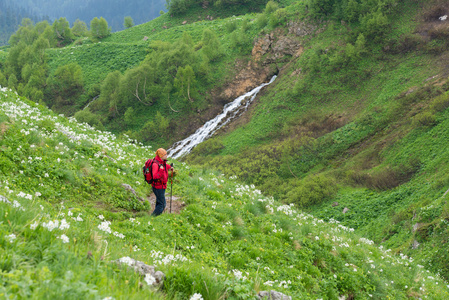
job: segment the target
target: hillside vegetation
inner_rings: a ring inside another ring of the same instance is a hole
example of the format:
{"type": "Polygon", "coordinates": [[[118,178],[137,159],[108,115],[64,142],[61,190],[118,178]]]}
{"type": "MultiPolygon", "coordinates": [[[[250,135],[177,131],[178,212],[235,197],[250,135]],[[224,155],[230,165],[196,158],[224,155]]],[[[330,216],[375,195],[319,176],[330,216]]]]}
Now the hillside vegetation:
{"type": "MultiPolygon", "coordinates": [[[[264,90],[245,114],[195,149],[183,160],[191,167],[183,166],[175,191],[189,203],[180,220],[169,214],[155,221],[165,232],[147,241],[166,249],[165,254],[187,250],[196,258],[189,281],[173,279],[189,275],[178,270],[168,281],[165,294],[182,299],[194,294],[191,282],[205,298],[212,285],[217,294],[240,298],[251,297],[267,282],[284,281],[288,288],[280,290],[297,298],[376,297],[406,298],[421,297],[430,290],[421,286],[422,278],[449,278],[449,206],[446,192],[449,188],[447,149],[448,128],[449,2],[445,0],[420,1],[410,0],[322,0],[266,2],[244,1],[239,5],[231,1],[218,1],[202,6],[199,1],[172,1],[171,11],[152,21],[112,35],[75,37],[60,35],[56,25],[23,23],[7,53],[0,53],[1,70],[0,85],[6,85],[39,105],[117,134],[120,138],[166,147],[193,132],[232,99],[230,91],[257,86],[275,73],[277,80],[264,90]],[[383,249],[390,249],[391,257],[407,255],[420,265],[438,275],[423,275],[419,271],[397,270],[397,261],[386,274],[386,267],[364,265],[361,261],[375,261],[375,247],[359,242],[361,236],[383,249]],[[213,278],[214,268],[224,275],[233,270],[248,272],[249,282],[218,280],[216,284],[205,279],[207,289],[193,277],[213,278]],[[236,198],[242,187],[232,187],[226,176],[259,190],[269,198],[253,199],[246,192],[236,198]],[[343,228],[355,229],[346,243],[325,228],[343,228]],[[192,253],[191,245],[179,246],[189,233],[197,239],[192,253]],[[257,264],[263,253],[270,263],[264,274],[257,264]],[[287,216],[269,213],[270,208],[290,211],[287,216]],[[344,277],[336,274],[337,270],[346,270],[344,277]],[[206,171],[202,168],[217,170],[220,175],[206,171]],[[273,238],[272,223],[279,237],[273,238]],[[299,275],[301,281],[293,288],[293,284],[299,275]],[[220,203],[224,211],[216,213],[220,203]],[[206,273],[198,272],[202,265],[206,273]]],[[[89,163],[57,176],[78,184],[77,191],[58,192],[72,203],[91,203],[90,213],[94,216],[112,211],[108,217],[124,224],[132,211],[146,220],[147,205],[127,194],[117,183],[122,181],[122,169],[111,177],[99,166],[93,166],[89,163]],[[84,194],[79,192],[86,186],[95,186],[84,194]]],[[[137,151],[139,159],[125,172],[127,176],[137,176],[139,165],[148,155],[137,151]]],[[[59,195],[51,193],[46,199],[59,203],[59,195]]],[[[127,248],[139,245],[136,240],[126,241],[127,248]]],[[[4,175],[16,164],[8,163],[4,175]]],[[[134,187],[144,196],[146,188],[134,187]]],[[[58,190],[62,181],[56,181],[54,191],[58,190]]],[[[436,294],[435,299],[447,298],[444,294],[436,294]]],[[[446,284],[438,280],[442,293],[446,284]]],[[[125,152],[134,153],[130,145],[125,152]]]]}
{"type": "Polygon", "coordinates": [[[391,254],[391,250],[376,246],[373,242],[355,234],[353,230],[334,220],[326,222],[264,196],[253,186],[243,185],[218,173],[179,164],[179,172],[172,189],[188,206],[178,214],[165,213],[155,218],[150,216],[146,198],[149,191],[140,173],[140,167],[152,152],[150,147],[143,147],[130,140],[120,140],[110,133],[98,131],[87,125],[56,115],[42,106],[18,97],[16,93],[3,88],[1,92],[0,121],[1,168],[0,173],[0,297],[8,299],[18,298],[109,299],[254,299],[258,291],[275,289],[297,299],[369,299],[448,298],[449,286],[438,276],[426,271],[410,257],[391,254]],[[144,278],[113,262],[119,259],[125,263],[130,257],[154,265],[167,276],[160,288],[151,287],[151,278],[144,278]],[[134,188],[135,194],[126,190],[121,184],[127,184],[134,188]]]}
{"type": "MultiPolygon", "coordinates": [[[[447,2],[399,1],[391,13],[375,17],[380,23],[376,31],[369,32],[363,19],[351,20],[341,14],[342,10],[335,6],[329,12],[323,32],[302,44],[304,50],[300,57],[289,62],[282,70],[275,84],[265,91],[256,104],[244,118],[234,123],[221,135],[207,141],[193,150],[187,161],[218,169],[228,175],[234,175],[250,184],[254,184],[264,192],[286,203],[291,203],[327,220],[336,219],[384,246],[420,259],[421,263],[448,278],[448,233],[446,224],[448,211],[446,191],[449,187],[446,177],[447,169],[446,134],[449,99],[447,74],[448,56],[447,32],[449,24],[444,17],[447,13],[447,2]]],[[[319,10],[314,13],[325,18],[319,10]]]]}

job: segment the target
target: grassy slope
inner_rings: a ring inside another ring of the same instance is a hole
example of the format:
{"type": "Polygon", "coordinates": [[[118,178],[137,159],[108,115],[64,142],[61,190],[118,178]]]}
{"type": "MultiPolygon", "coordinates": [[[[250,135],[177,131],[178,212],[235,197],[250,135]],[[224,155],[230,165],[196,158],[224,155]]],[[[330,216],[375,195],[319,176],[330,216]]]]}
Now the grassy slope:
{"type": "Polygon", "coordinates": [[[263,196],[254,188],[242,185],[219,174],[178,164],[180,173],[175,182],[173,191],[189,205],[178,215],[164,214],[156,218],[151,218],[145,205],[121,187],[122,182],[130,184],[140,197],[145,197],[149,188],[142,183],[140,166],[151,151],[126,141],[117,140],[113,135],[97,131],[57,115],[24,99],[19,99],[14,93],[3,90],[0,94],[1,99],[0,124],[1,167],[0,172],[0,258],[0,296],[38,299],[56,296],[68,299],[102,299],[106,297],[137,299],[148,298],[187,299],[195,293],[201,293],[204,299],[244,299],[253,298],[256,291],[270,289],[279,290],[298,299],[336,298],[342,295],[360,298],[404,299],[408,297],[448,298],[448,288],[438,276],[428,273],[407,257],[392,255],[390,251],[377,247],[334,221],[327,223],[263,196]],[[109,262],[125,255],[155,265],[167,275],[164,288],[160,291],[148,288],[138,276],[109,262]],[[46,229],[46,222],[66,219],[69,225],[64,228],[46,229]],[[98,227],[102,223],[100,215],[110,222],[110,233],[98,227]],[[63,243],[63,235],[67,236],[69,242],[63,243]]]}
{"type": "MultiPolygon", "coordinates": [[[[204,157],[210,166],[217,166],[228,174],[232,174],[230,163],[269,172],[268,168],[257,166],[256,155],[264,148],[266,152],[281,151],[288,146],[283,141],[310,125],[309,121],[320,122],[312,116],[342,116],[346,121],[346,125],[315,140],[310,148],[298,146],[287,159],[291,172],[285,166],[275,171],[279,177],[278,184],[285,192],[276,191],[275,196],[285,199],[288,191],[302,183],[291,174],[306,180],[319,174],[336,179],[339,184],[337,195],[325,200],[323,204],[307,208],[309,212],[326,219],[334,218],[350,226],[379,243],[417,257],[429,268],[448,277],[447,258],[449,233],[444,225],[448,217],[447,198],[442,196],[449,186],[446,179],[447,159],[446,146],[447,111],[433,111],[430,107],[436,98],[417,95],[415,100],[405,100],[397,96],[409,90],[432,85],[446,80],[444,55],[431,55],[421,51],[414,51],[397,55],[384,53],[380,47],[372,47],[372,52],[361,60],[356,69],[369,71],[363,77],[352,76],[350,70],[328,73],[321,72],[304,82],[306,87],[302,92],[291,93],[297,84],[308,76],[289,76],[294,71],[303,68],[310,54],[318,49],[331,48],[341,42],[341,37],[349,32],[344,26],[330,22],[325,31],[304,44],[306,50],[300,59],[291,62],[274,84],[264,92],[250,113],[250,121],[227,134],[217,138],[224,144],[216,158],[204,157]],[[390,180],[390,169],[401,164],[406,164],[411,159],[419,159],[419,171],[409,183],[384,191],[373,188],[367,189],[367,176],[355,183],[351,174],[376,175],[386,181],[390,180]],[[436,121],[429,125],[421,125],[415,120],[426,113],[430,113],[436,121]],[[415,240],[421,244],[417,251],[411,248],[415,240]],[[351,208],[348,214],[342,214],[343,207],[351,208]],[[412,228],[419,223],[421,227],[416,232],[412,228]],[[332,207],[332,202],[339,202],[340,206],[332,207]],[[437,74],[436,80],[427,80],[437,74]],[[370,167],[360,167],[366,163],[370,167]],[[370,156],[376,157],[370,162],[370,156]]],[[[418,3],[407,2],[395,18],[387,40],[414,32],[419,18],[420,7],[418,3]]],[[[259,188],[273,189],[266,181],[259,182],[259,188]]],[[[276,165],[282,157],[276,155],[270,160],[276,165]]],[[[243,177],[254,183],[254,178],[242,171],[243,177]]],[[[447,92],[441,97],[448,98],[447,92]]]]}

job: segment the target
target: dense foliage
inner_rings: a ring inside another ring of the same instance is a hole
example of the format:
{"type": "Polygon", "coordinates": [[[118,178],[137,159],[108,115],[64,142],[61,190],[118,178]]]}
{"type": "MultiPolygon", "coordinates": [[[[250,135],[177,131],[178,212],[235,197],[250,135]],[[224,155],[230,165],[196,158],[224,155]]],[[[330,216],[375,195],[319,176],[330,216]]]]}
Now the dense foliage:
{"type": "MultiPolygon", "coordinates": [[[[449,47],[449,6],[446,0],[418,1],[327,1],[270,1],[265,5],[251,5],[258,13],[229,17],[250,11],[249,7],[241,5],[192,5],[180,14],[165,14],[151,22],[110,35],[99,42],[87,34],[74,34],[72,45],[55,33],[55,27],[44,23],[30,24],[25,22],[12,40],[14,45],[7,53],[1,53],[2,70],[0,81],[35,101],[101,129],[106,128],[141,141],[166,146],[195,130],[228,100],[220,98],[220,94],[242,69],[257,63],[279,71],[279,78],[266,89],[242,117],[196,148],[184,161],[220,171],[223,175],[189,169],[183,170],[186,178],[179,177],[179,191],[190,205],[179,219],[169,216],[156,223],[162,232],[148,243],[171,251],[189,251],[199,264],[164,269],[172,275],[165,288],[169,297],[187,298],[196,291],[239,298],[249,297],[262,286],[256,278],[262,278],[267,287],[276,279],[287,282],[286,294],[296,283],[290,276],[306,278],[291,289],[296,298],[334,298],[341,295],[363,297],[391,298],[422,297],[426,289],[418,284],[421,277],[432,279],[436,277],[410,271],[399,281],[416,282],[397,285],[399,272],[368,265],[359,278],[359,262],[372,254],[358,248],[359,237],[351,239],[345,252],[333,252],[333,234],[315,226],[319,221],[297,224],[301,213],[297,211],[285,219],[271,219],[266,200],[260,203],[250,197],[252,189],[240,186],[227,189],[229,183],[223,176],[236,178],[276,199],[278,207],[300,208],[333,224],[337,221],[393,253],[410,256],[421,265],[445,278],[449,278],[449,244],[447,192],[449,187],[447,154],[449,91],[446,59],[449,47]],[[270,267],[273,277],[263,277],[256,267],[263,253],[268,262],[283,257],[294,263],[291,271],[284,266],[270,267]],[[244,264],[250,283],[235,282],[230,276],[216,281],[214,268],[230,272],[244,264]],[[261,45],[259,39],[271,42],[269,51],[261,58],[249,54],[261,45]],[[291,40],[291,52],[273,49],[286,40],[291,40]],[[267,251],[267,246],[247,247],[259,243],[276,245],[276,250],[267,251]],[[264,224],[276,224],[277,240],[264,224]],[[181,243],[189,236],[203,246],[181,243]],[[218,203],[231,204],[232,210],[225,206],[217,213],[218,203]],[[334,270],[346,269],[340,280],[334,270]],[[206,288],[193,284],[204,278],[206,288]],[[230,222],[233,227],[216,227],[220,223],[230,222]],[[294,239],[281,235],[288,229],[294,239]],[[205,262],[205,273],[197,272],[205,262]],[[305,270],[309,277],[296,271],[305,270]]],[[[112,191],[120,201],[108,203],[108,209],[117,210],[129,217],[120,190],[108,180],[103,187],[102,175],[92,183],[108,198],[107,191],[112,191]]],[[[88,185],[81,173],[59,176],[88,185]]],[[[137,234],[131,245],[138,245],[143,235],[137,234]]],[[[86,32],[86,27],[78,23],[79,32],[86,32]]],[[[4,168],[11,169],[15,164],[10,162],[4,168]]],[[[112,213],[109,217],[126,221],[112,213]]],[[[13,127],[8,119],[5,128],[13,127]]]]}
{"type": "Polygon", "coordinates": [[[19,98],[16,93],[3,88],[0,92],[0,216],[0,293],[1,297],[64,298],[102,299],[106,297],[140,299],[253,299],[259,290],[278,290],[296,299],[339,298],[405,299],[412,297],[443,299],[448,297],[449,286],[438,276],[426,271],[410,257],[395,255],[389,250],[355,234],[354,230],[334,220],[328,223],[265,196],[253,186],[243,185],[221,174],[176,163],[179,169],[173,188],[175,195],[180,196],[187,206],[178,214],[164,214],[155,218],[150,216],[146,197],[149,190],[142,177],[140,168],[151,151],[149,147],[142,147],[130,140],[120,140],[110,133],[97,131],[87,125],[56,115],[47,109],[28,100],[19,98]],[[149,278],[141,277],[125,267],[120,267],[114,261],[129,262],[130,257],[151,264],[167,275],[163,285],[159,290],[149,285],[149,278]],[[135,189],[134,194],[123,187],[124,182],[135,189]]]}

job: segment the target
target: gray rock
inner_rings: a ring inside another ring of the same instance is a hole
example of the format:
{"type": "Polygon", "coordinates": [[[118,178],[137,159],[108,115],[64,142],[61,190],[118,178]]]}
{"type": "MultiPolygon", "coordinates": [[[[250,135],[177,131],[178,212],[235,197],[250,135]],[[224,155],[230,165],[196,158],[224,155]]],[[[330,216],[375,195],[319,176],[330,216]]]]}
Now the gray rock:
{"type": "Polygon", "coordinates": [[[135,190],[128,184],[122,184],[122,187],[126,189],[125,190],[129,191],[138,199],[142,202],[143,202],[146,200],[138,196],[135,190]]]}
{"type": "Polygon", "coordinates": [[[292,297],[273,290],[269,291],[262,291],[258,293],[258,298],[262,300],[292,300],[292,297]]]}
{"type": "Polygon", "coordinates": [[[415,240],[414,241],[412,245],[412,249],[416,250],[419,246],[421,244],[415,240]]]}
{"type": "Polygon", "coordinates": [[[343,214],[346,214],[349,210],[346,206],[343,210],[343,214]]]}
{"type": "Polygon", "coordinates": [[[160,271],[155,271],[155,270],[154,266],[152,266],[148,265],[143,262],[127,257],[125,257],[120,259],[112,261],[112,262],[117,264],[120,265],[124,265],[131,269],[143,277],[147,274],[149,274],[157,280],[153,283],[153,286],[158,286],[162,284],[166,277],[164,273],[160,271]]]}
{"type": "Polygon", "coordinates": [[[421,223],[416,223],[413,227],[412,231],[415,232],[420,228],[421,228],[423,224],[421,223]]]}

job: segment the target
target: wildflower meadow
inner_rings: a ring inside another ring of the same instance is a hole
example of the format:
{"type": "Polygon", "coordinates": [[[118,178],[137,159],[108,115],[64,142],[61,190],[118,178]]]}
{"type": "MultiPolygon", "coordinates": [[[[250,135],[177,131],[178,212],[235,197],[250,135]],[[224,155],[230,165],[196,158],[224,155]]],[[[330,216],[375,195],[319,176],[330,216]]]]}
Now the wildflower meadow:
{"type": "Polygon", "coordinates": [[[110,133],[96,130],[86,124],[79,124],[74,119],[55,114],[43,106],[20,97],[12,91],[2,87],[0,100],[0,299],[145,299],[255,299],[259,291],[275,290],[296,299],[449,299],[449,285],[436,274],[430,273],[411,258],[378,246],[332,218],[327,222],[264,195],[253,186],[247,185],[214,171],[197,168],[175,161],[178,174],[173,185],[173,193],[187,204],[180,213],[165,213],[155,218],[150,216],[151,208],[148,199],[150,189],[143,179],[141,169],[146,159],[154,155],[154,150],[124,136],[117,137],[110,133]],[[167,275],[161,287],[153,287],[155,278],[148,276],[141,277],[126,267],[133,258],[153,266],[167,275]],[[136,194],[124,189],[124,184],[131,186],[136,194]]]}

